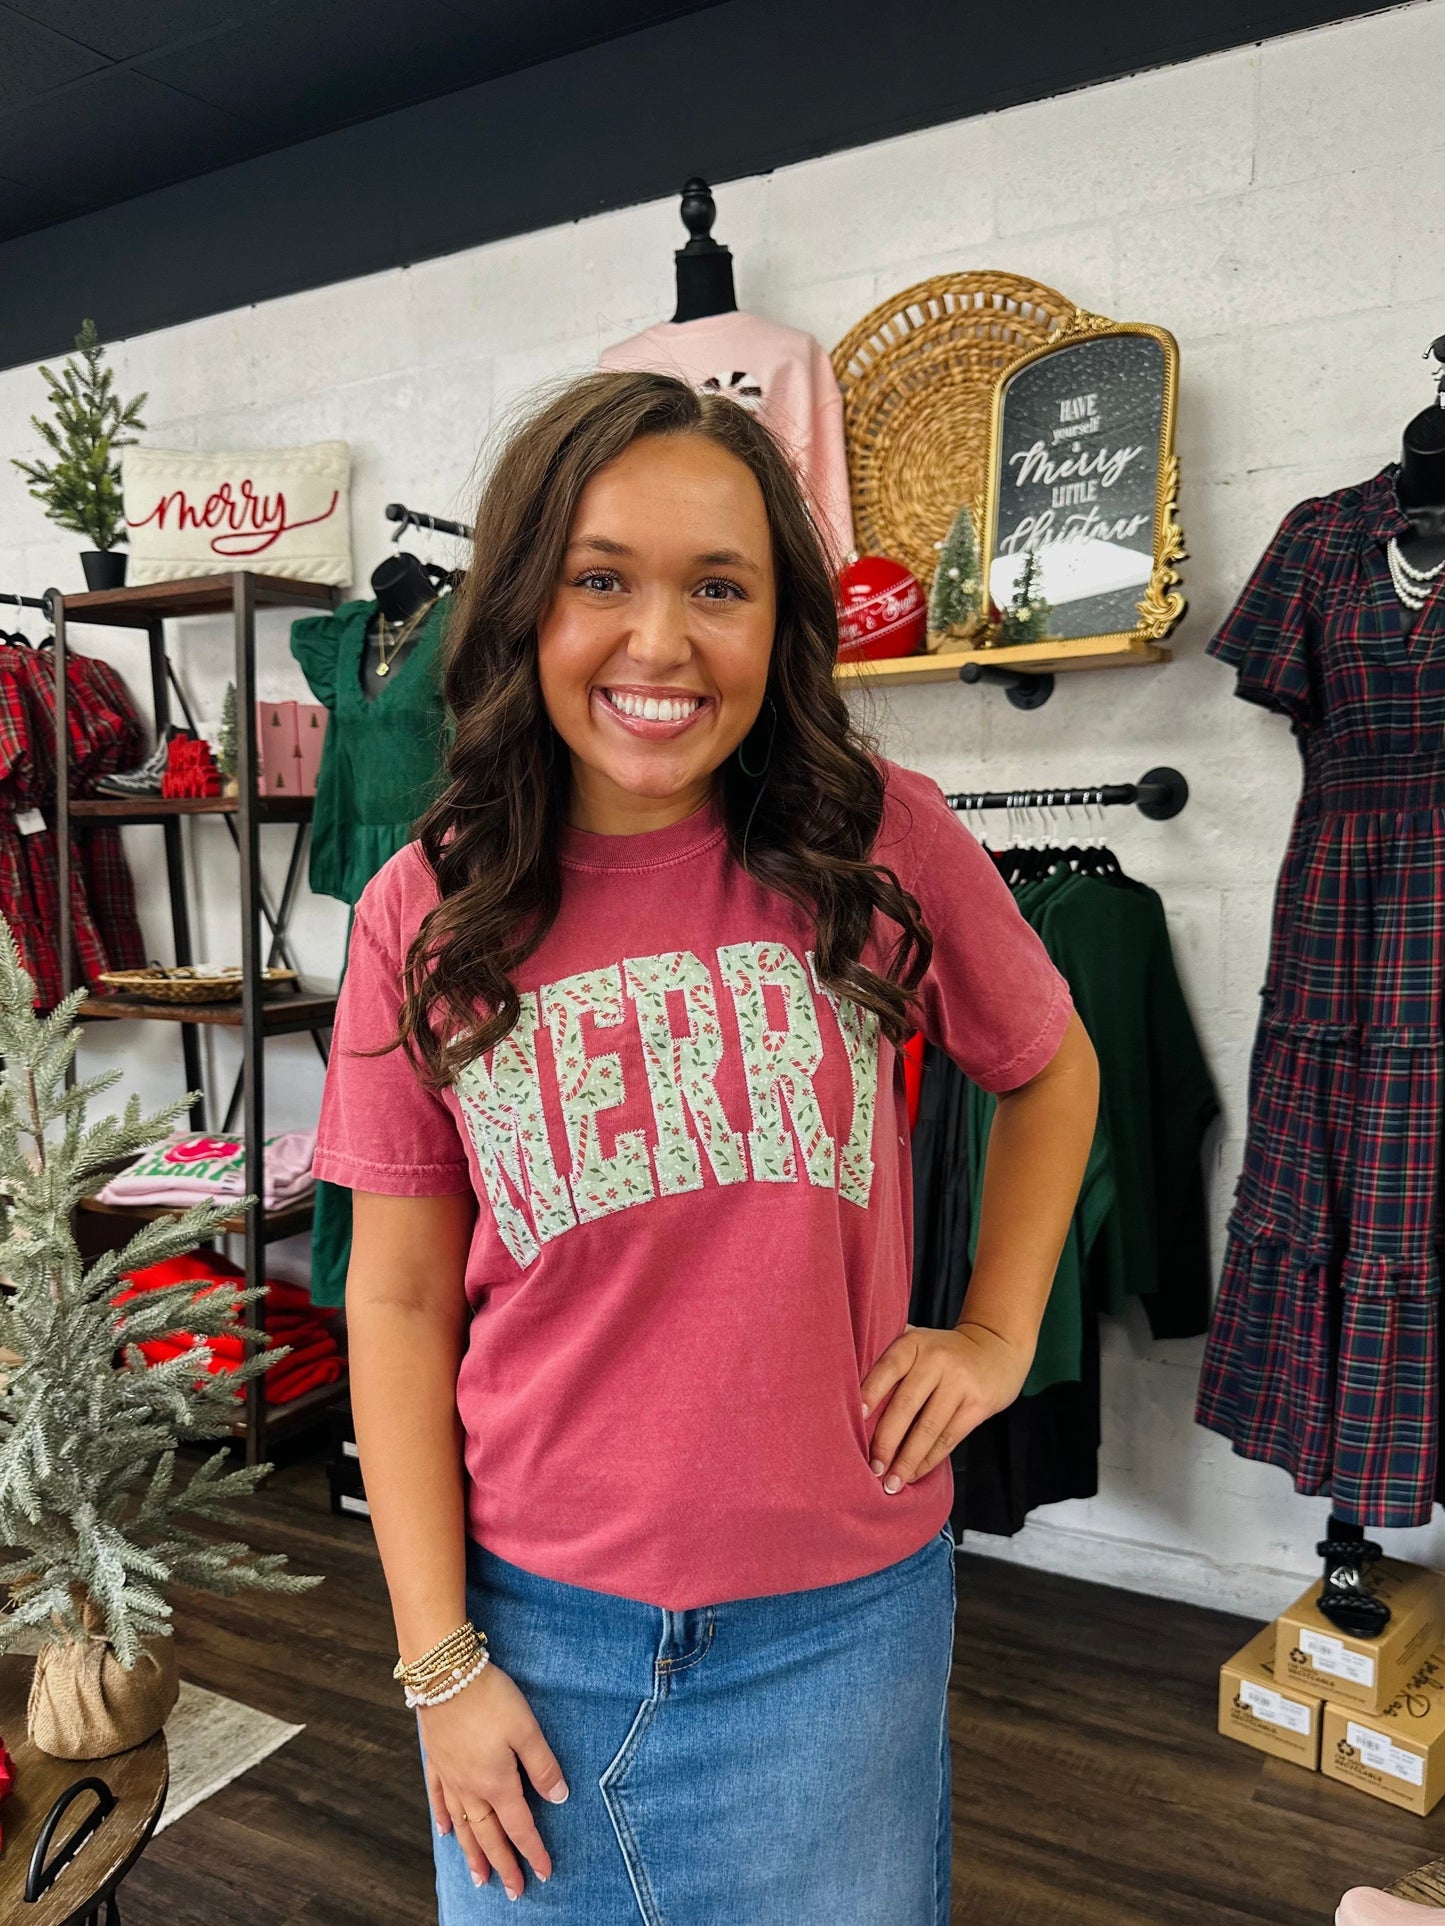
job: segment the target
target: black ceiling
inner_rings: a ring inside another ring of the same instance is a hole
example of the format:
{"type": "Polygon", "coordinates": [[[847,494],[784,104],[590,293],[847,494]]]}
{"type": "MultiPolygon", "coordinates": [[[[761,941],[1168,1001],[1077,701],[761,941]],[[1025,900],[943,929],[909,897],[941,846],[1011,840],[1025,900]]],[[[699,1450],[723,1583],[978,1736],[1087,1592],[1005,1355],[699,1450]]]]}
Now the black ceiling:
{"type": "Polygon", "coordinates": [[[701,8],[717,0],[408,0],[63,0],[0,0],[0,241],[403,107],[504,75],[701,8]]]}
{"type": "MultiPolygon", "coordinates": [[[[1154,0],[1037,0],[1006,6],[942,0],[416,0],[0,0],[0,369],[66,351],[87,314],[110,340],[677,192],[690,174],[722,183],[814,156],[1382,8],[1376,0],[1214,0],[1205,6],[1164,9],[1154,0]]],[[[1053,168],[1067,209],[1068,157],[1022,155],[1018,164],[1053,168]]],[[[925,181],[920,193],[947,193],[947,182],[925,181]]]]}

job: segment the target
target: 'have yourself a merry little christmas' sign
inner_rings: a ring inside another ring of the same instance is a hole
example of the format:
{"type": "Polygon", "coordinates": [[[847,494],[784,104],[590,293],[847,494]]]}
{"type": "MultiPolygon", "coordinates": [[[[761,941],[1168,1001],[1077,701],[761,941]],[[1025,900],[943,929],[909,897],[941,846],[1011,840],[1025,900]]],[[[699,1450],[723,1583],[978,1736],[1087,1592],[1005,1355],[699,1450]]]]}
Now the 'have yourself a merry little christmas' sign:
{"type": "Polygon", "coordinates": [[[298,447],[209,453],[159,449],[141,444],[124,450],[121,459],[125,521],[130,550],[128,580],[134,584],[179,580],[240,570],[324,584],[347,585],[351,580],[348,443],[327,441],[298,447]]]}

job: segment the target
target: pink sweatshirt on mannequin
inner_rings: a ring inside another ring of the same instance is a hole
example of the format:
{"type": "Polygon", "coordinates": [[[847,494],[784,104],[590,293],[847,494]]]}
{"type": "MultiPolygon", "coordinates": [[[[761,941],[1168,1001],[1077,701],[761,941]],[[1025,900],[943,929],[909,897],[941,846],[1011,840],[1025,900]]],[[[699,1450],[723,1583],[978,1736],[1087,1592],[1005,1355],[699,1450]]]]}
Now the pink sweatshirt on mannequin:
{"type": "Polygon", "coordinates": [[[679,323],[663,322],[602,350],[600,368],[677,373],[696,388],[726,393],[757,413],[791,457],[813,509],[834,574],[854,546],[841,394],[826,349],[808,333],[735,310],[679,323]]]}

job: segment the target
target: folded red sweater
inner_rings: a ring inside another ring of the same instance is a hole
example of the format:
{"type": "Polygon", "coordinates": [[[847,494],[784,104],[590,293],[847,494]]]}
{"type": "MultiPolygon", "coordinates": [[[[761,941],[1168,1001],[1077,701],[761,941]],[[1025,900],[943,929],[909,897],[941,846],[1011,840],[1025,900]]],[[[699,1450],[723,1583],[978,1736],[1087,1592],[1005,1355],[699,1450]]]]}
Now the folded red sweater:
{"type": "MultiPolygon", "coordinates": [[[[281,1280],[266,1279],[265,1296],[241,1308],[247,1322],[264,1327],[272,1343],[291,1347],[264,1375],[266,1398],[269,1403],[287,1402],[312,1386],[339,1381],[344,1369],[332,1330],[336,1311],[313,1305],[306,1289],[281,1280]]],[[[244,1284],[244,1271],[217,1254],[195,1252],[131,1272],[125,1286],[111,1296],[116,1306],[146,1291],[191,1282],[201,1296],[225,1283],[244,1284]]],[[[211,1375],[240,1365],[245,1352],[241,1337],[228,1332],[202,1336],[180,1329],[142,1342],[139,1347],[148,1362],[157,1364],[193,1350],[205,1353],[204,1370],[211,1375]]],[[[243,1387],[237,1387],[236,1398],[244,1396],[243,1387]]]]}

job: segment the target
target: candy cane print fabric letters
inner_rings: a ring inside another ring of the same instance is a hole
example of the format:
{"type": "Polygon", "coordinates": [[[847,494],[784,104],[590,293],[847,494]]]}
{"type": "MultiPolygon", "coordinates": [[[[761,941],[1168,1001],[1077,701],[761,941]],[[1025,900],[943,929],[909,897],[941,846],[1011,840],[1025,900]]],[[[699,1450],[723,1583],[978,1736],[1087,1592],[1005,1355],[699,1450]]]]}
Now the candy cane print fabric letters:
{"type": "Polygon", "coordinates": [[[520,995],[520,1016],[510,1035],[460,1070],[453,1085],[502,1242],[520,1265],[531,1263],[544,1243],[577,1226],[670,1195],[744,1182],[811,1183],[866,1208],[873,1179],[872,1139],[879,1077],[880,1029],[877,1014],[819,984],[811,950],[803,961],[781,941],[728,944],[716,950],[716,973],[692,950],[668,951],[578,973],[520,995]],[[600,1032],[636,1027],[653,1128],[618,1130],[612,1155],[602,1155],[600,1117],[627,1101],[622,1056],[586,1037],[584,1018],[600,1032]],[[818,1077],[830,1055],[846,1068],[853,1099],[848,1134],[840,1143],[828,1129],[818,1095],[818,1077]],[[738,1058],[749,1108],[747,1118],[730,1119],[718,1091],[718,1073],[730,1052],[738,1058]],[[543,1079],[554,1093],[565,1131],[569,1167],[558,1169],[547,1127],[543,1079]],[[718,981],[726,992],[733,1023],[720,1020],[718,981]],[[672,1013],[680,1004],[687,1027],[675,1030],[672,1013]]]}

